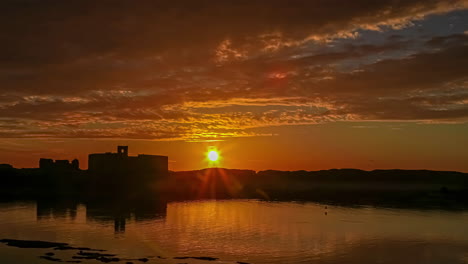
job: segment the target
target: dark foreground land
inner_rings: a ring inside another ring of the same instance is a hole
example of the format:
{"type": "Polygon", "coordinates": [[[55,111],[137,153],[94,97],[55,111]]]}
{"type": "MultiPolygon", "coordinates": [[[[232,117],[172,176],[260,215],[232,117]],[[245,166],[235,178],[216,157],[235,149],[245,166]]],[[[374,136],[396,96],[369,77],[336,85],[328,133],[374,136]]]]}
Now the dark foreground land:
{"type": "MultiPolygon", "coordinates": [[[[49,250],[39,257],[39,258],[54,262],[77,263],[81,263],[87,260],[96,260],[104,263],[119,262],[124,262],[128,264],[139,263],[145,263],[153,259],[166,259],[169,257],[161,256],[147,256],[139,258],[129,258],[121,257],[116,254],[102,253],[107,251],[103,249],[94,249],[86,247],[78,247],[72,246],[66,243],[43,241],[29,240],[5,239],[0,239],[0,242],[8,246],[20,248],[26,248],[47,249],[49,250]],[[60,251],[73,251],[74,255],[73,255],[67,259],[61,256],[60,251]]],[[[169,258],[180,260],[191,259],[209,261],[214,261],[219,259],[215,257],[199,256],[178,256],[169,258]]],[[[248,264],[244,262],[237,262],[239,264],[248,264]]]]}
{"type": "Polygon", "coordinates": [[[3,168],[0,172],[0,198],[7,199],[70,199],[82,201],[98,201],[116,198],[131,200],[138,200],[150,197],[168,201],[173,200],[248,198],[271,200],[299,200],[348,205],[369,205],[399,207],[433,207],[449,209],[468,208],[468,174],[459,172],[416,170],[381,170],[367,171],[352,169],[338,169],[318,171],[265,171],[237,170],[213,168],[195,171],[170,172],[168,177],[142,181],[134,175],[108,175],[105,180],[95,181],[96,176],[83,170],[50,172],[37,169],[25,169],[3,168]]]}

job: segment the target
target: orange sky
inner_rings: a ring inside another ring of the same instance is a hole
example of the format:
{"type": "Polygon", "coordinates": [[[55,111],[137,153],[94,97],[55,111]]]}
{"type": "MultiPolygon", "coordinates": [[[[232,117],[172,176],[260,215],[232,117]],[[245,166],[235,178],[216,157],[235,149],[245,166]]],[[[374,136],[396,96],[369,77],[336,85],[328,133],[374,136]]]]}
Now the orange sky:
{"type": "Polygon", "coordinates": [[[387,169],[397,168],[404,169],[424,169],[468,171],[468,165],[465,158],[468,154],[468,149],[461,146],[468,145],[468,140],[465,134],[459,133],[460,129],[467,129],[466,125],[423,125],[428,127],[421,127],[421,125],[394,123],[376,123],[364,128],[362,124],[344,123],[336,123],[314,126],[298,126],[293,129],[281,127],[274,129],[276,134],[271,136],[236,138],[215,142],[155,141],[141,140],[125,140],[62,139],[50,140],[22,139],[3,141],[2,146],[11,151],[1,151],[0,159],[4,162],[13,164],[18,167],[37,167],[39,157],[47,157],[58,159],[80,159],[82,169],[87,168],[87,157],[88,153],[115,152],[118,144],[130,145],[130,155],[145,154],[168,155],[170,159],[170,170],[189,170],[209,167],[205,155],[210,146],[215,146],[222,156],[220,167],[260,170],[270,169],[287,170],[315,170],[336,168],[387,169]],[[447,138],[439,140],[442,136],[447,138]]]}

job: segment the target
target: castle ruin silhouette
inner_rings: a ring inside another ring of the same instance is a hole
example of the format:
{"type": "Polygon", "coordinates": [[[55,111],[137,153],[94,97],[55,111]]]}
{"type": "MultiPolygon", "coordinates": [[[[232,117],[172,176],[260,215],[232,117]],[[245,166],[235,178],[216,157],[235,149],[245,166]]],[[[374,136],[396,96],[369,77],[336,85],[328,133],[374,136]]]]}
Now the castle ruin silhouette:
{"type": "Polygon", "coordinates": [[[117,153],[113,153],[109,152],[105,153],[101,153],[89,154],[88,159],[88,171],[95,175],[114,175],[118,174],[135,175],[156,175],[160,177],[165,177],[168,173],[168,156],[152,155],[140,154],[137,156],[128,156],[128,146],[117,146],[117,153]]]}

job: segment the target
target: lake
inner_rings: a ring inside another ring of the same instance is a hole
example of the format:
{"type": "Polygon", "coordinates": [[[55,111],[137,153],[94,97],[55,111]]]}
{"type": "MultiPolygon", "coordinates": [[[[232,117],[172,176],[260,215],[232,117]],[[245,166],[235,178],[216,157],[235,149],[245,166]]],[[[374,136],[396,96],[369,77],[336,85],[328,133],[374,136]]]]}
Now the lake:
{"type": "MultiPolygon", "coordinates": [[[[69,202],[28,202],[20,201],[0,203],[0,239],[37,240],[68,243],[72,246],[102,249],[126,259],[147,257],[150,263],[230,263],[244,262],[254,264],[267,263],[464,263],[468,263],[468,212],[462,211],[392,209],[368,207],[344,207],[314,203],[298,202],[269,202],[257,200],[203,200],[182,202],[150,202],[132,206],[116,204],[85,204],[69,202]],[[195,259],[173,259],[186,256],[219,258],[214,261],[195,259]]],[[[19,248],[0,243],[0,263],[54,263],[49,260],[38,258],[49,251],[62,260],[77,260],[72,258],[76,251],[64,250],[19,248]]],[[[84,263],[102,263],[96,260],[80,260],[84,263]]],[[[144,263],[136,260],[132,263],[144,263]]]]}

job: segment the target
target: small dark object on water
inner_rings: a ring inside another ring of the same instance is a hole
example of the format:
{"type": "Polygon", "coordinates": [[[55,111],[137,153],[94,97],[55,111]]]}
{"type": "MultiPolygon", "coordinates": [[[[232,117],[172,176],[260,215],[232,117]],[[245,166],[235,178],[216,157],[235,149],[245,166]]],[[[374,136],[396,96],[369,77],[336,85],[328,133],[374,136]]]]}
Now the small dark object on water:
{"type": "Polygon", "coordinates": [[[162,259],[166,259],[166,258],[161,256],[157,256],[157,258],[162,259]]]}
{"type": "Polygon", "coordinates": [[[133,262],[126,262],[126,264],[133,264],[133,262]]]}
{"type": "Polygon", "coordinates": [[[53,256],[56,254],[52,252],[48,252],[44,254],[47,256],[53,256]]]}
{"type": "Polygon", "coordinates": [[[100,257],[95,260],[97,260],[105,263],[114,262],[118,262],[121,260],[118,258],[110,258],[104,257],[100,257]]]}
{"type": "Polygon", "coordinates": [[[143,262],[147,262],[150,260],[147,258],[141,258],[137,260],[139,260],[139,261],[143,262]]]}
{"type": "Polygon", "coordinates": [[[70,261],[66,261],[64,262],[71,263],[80,263],[83,261],[77,260],[68,260],[70,261]]]}
{"type": "Polygon", "coordinates": [[[237,261],[237,264],[249,264],[251,263],[237,261]]]}
{"type": "Polygon", "coordinates": [[[49,256],[41,256],[38,258],[45,259],[51,261],[58,262],[62,262],[62,261],[61,259],[49,256]]]}
{"type": "Polygon", "coordinates": [[[192,257],[193,259],[206,260],[211,261],[218,260],[218,258],[210,257],[192,257]]]}

